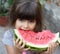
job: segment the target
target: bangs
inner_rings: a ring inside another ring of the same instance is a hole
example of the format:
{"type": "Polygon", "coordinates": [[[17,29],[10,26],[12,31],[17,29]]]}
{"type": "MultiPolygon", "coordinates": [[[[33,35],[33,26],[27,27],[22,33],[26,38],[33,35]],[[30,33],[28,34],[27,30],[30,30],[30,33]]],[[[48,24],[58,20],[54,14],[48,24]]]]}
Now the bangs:
{"type": "Polygon", "coordinates": [[[19,6],[16,8],[16,17],[23,20],[23,19],[28,20],[36,20],[38,13],[37,9],[37,5],[38,4],[34,3],[27,2],[26,4],[19,6]],[[22,7],[22,8],[21,9],[21,7],[22,7]]]}
{"type": "Polygon", "coordinates": [[[36,15],[32,12],[31,14],[24,12],[26,13],[19,13],[17,14],[17,18],[23,20],[36,20],[36,15]]]}

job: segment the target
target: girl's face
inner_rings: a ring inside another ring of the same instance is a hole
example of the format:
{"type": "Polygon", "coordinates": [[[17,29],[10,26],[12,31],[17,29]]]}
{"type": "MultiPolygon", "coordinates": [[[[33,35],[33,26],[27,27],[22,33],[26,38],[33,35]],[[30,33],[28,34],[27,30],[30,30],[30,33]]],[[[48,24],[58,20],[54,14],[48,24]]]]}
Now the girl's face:
{"type": "Polygon", "coordinates": [[[28,30],[33,30],[34,29],[36,25],[36,21],[35,20],[33,21],[25,20],[21,20],[17,19],[15,25],[16,30],[17,29],[28,30]]]}

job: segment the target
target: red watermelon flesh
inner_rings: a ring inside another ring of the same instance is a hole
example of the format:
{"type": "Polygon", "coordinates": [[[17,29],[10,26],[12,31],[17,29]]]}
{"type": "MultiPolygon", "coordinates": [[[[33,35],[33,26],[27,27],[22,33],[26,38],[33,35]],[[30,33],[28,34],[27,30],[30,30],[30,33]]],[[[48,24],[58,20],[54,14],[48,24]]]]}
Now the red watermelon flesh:
{"type": "Polygon", "coordinates": [[[32,31],[21,30],[17,29],[19,30],[15,29],[14,31],[17,36],[22,40],[26,42],[26,46],[27,45],[31,47],[38,48],[45,48],[49,46],[49,43],[54,42],[56,42],[59,37],[59,34],[55,34],[53,33],[49,30],[44,30],[41,32],[36,33],[32,31]]]}

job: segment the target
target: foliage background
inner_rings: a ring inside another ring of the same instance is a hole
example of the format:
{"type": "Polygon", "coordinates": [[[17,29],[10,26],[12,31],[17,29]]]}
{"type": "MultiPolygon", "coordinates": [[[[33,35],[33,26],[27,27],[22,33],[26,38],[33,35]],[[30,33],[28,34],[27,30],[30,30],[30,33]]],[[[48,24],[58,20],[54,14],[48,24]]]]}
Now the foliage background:
{"type": "MultiPolygon", "coordinates": [[[[11,6],[12,5],[14,0],[0,0],[0,16],[7,16],[9,14],[9,10],[11,6]]],[[[46,1],[44,0],[40,0],[38,1],[42,4],[40,5],[43,5],[43,1],[46,1]]]]}
{"type": "Polygon", "coordinates": [[[8,15],[9,11],[10,8],[13,3],[13,0],[0,0],[0,16],[4,16],[8,15]]]}

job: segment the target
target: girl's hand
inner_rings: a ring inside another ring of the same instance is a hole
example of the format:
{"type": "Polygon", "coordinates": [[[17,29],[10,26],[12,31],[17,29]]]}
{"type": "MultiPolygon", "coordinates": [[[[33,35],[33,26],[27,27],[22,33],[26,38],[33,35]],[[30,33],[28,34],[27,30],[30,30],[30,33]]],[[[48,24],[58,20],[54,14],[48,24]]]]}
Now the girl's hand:
{"type": "Polygon", "coordinates": [[[14,44],[17,49],[22,50],[29,50],[31,48],[24,48],[25,46],[25,42],[22,42],[18,37],[15,41],[14,39],[14,44]]]}
{"type": "Polygon", "coordinates": [[[51,43],[48,49],[47,50],[47,51],[40,53],[43,54],[52,54],[55,50],[58,45],[58,43],[51,43]]]}

